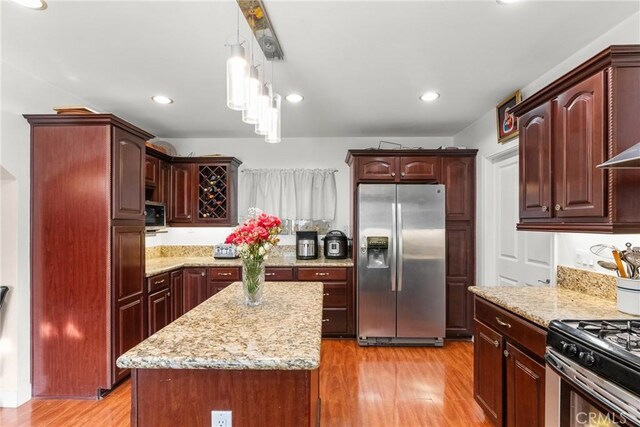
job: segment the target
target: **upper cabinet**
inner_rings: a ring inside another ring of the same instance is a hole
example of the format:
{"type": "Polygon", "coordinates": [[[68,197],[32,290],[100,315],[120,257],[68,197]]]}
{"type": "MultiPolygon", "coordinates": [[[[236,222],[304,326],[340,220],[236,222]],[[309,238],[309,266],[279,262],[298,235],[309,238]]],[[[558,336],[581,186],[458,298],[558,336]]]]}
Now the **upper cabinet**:
{"type": "Polygon", "coordinates": [[[129,132],[115,126],[111,129],[113,133],[112,140],[112,199],[113,203],[112,208],[113,219],[125,219],[140,220],[144,219],[144,174],[145,152],[145,140],[129,132]]]}
{"type": "Polygon", "coordinates": [[[408,181],[437,182],[439,179],[440,167],[440,159],[436,156],[367,156],[358,158],[357,174],[359,181],[366,182],[403,182],[408,181]]]}
{"type": "Polygon", "coordinates": [[[640,199],[637,194],[640,183],[640,170],[603,170],[595,167],[640,141],[640,44],[610,47],[530,97],[514,108],[514,113],[518,116],[520,132],[520,221],[517,227],[521,230],[585,232],[626,233],[640,231],[640,199]]]}

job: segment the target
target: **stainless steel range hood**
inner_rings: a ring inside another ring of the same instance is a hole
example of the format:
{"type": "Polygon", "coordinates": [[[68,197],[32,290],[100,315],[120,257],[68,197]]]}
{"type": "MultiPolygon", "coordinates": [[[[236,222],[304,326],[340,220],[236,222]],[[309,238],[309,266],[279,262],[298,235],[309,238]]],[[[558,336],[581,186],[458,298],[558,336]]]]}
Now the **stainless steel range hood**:
{"type": "Polygon", "coordinates": [[[640,169],[640,142],[631,147],[607,161],[597,166],[597,168],[608,169],[640,169]]]}

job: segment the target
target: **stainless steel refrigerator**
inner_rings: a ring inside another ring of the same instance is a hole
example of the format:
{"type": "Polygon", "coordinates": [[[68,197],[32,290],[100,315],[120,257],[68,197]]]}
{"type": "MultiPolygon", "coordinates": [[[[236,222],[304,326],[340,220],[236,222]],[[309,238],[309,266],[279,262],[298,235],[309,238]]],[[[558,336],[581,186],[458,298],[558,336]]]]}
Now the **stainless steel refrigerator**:
{"type": "Polygon", "coordinates": [[[361,184],[358,188],[358,205],[357,256],[358,342],[362,345],[431,345],[442,346],[445,331],[445,185],[409,184],[361,184]]]}

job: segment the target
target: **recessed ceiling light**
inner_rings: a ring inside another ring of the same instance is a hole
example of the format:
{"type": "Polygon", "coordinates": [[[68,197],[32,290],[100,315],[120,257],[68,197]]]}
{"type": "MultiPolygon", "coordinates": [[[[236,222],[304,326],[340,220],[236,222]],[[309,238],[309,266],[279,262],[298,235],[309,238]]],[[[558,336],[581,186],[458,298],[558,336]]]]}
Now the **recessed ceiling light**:
{"type": "Polygon", "coordinates": [[[157,95],[150,98],[155,102],[161,104],[170,104],[174,102],[172,99],[167,97],[163,95],[157,95]]]}
{"type": "Polygon", "coordinates": [[[521,0],[496,0],[497,3],[503,5],[515,3],[521,0]]]}
{"type": "Polygon", "coordinates": [[[439,98],[440,94],[436,92],[427,92],[422,95],[421,95],[419,99],[422,101],[426,102],[430,102],[435,100],[439,98]]]}
{"type": "Polygon", "coordinates": [[[293,103],[298,103],[304,100],[304,98],[302,95],[295,93],[294,93],[287,95],[285,98],[288,102],[293,103]]]}
{"type": "Polygon", "coordinates": [[[47,3],[43,0],[12,0],[13,2],[22,6],[25,7],[36,10],[43,10],[47,8],[47,3]]]}

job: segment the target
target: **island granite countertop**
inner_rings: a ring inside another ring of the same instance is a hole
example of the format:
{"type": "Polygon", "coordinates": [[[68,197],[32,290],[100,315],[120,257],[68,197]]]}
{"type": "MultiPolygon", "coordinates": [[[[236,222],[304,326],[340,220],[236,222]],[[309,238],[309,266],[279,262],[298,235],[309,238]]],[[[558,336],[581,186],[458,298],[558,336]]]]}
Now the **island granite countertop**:
{"type": "Polygon", "coordinates": [[[552,319],[575,319],[580,320],[603,319],[626,319],[635,317],[619,311],[615,302],[603,299],[560,287],[533,287],[529,286],[497,287],[471,286],[468,291],[541,326],[547,328],[552,319]]]}
{"type": "Polygon", "coordinates": [[[323,285],[319,282],[265,282],[262,305],[255,307],[245,306],[241,282],[235,282],[125,353],[118,358],[117,365],[122,368],[158,369],[314,370],[320,365],[320,355],[323,297],[323,285]]]}
{"type": "MultiPolygon", "coordinates": [[[[160,257],[146,260],[145,271],[146,278],[147,277],[185,267],[240,267],[242,263],[241,259],[216,259],[213,257],[160,257]]],[[[265,261],[266,267],[353,267],[353,262],[350,258],[344,259],[331,259],[319,258],[315,260],[298,260],[293,256],[270,256],[265,261]]]]}

